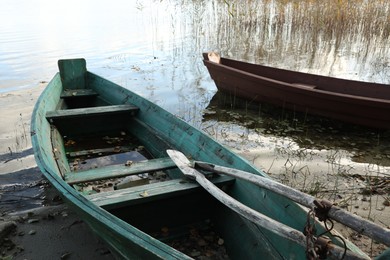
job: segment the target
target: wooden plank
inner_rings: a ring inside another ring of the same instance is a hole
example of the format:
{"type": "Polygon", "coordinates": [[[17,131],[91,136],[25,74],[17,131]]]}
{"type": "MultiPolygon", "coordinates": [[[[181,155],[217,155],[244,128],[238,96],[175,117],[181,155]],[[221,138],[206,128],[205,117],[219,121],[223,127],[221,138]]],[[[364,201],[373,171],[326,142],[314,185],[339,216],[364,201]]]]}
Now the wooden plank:
{"type": "Polygon", "coordinates": [[[93,97],[98,96],[98,93],[91,89],[67,89],[62,92],[60,97],[65,99],[74,98],[89,97],[93,97]]]}
{"type": "Polygon", "coordinates": [[[61,177],[64,177],[65,173],[71,170],[70,169],[70,168],[67,161],[64,147],[63,143],[63,139],[61,135],[61,134],[56,127],[51,127],[51,138],[50,138],[53,156],[55,161],[56,161],[56,170],[57,168],[61,177]]]}
{"type": "MultiPolygon", "coordinates": [[[[145,185],[119,190],[94,194],[85,196],[91,201],[97,205],[105,208],[106,209],[111,209],[148,202],[160,199],[164,199],[186,193],[193,192],[197,190],[202,190],[198,183],[182,179],[175,179],[172,180],[145,185]]],[[[218,186],[231,185],[235,179],[228,176],[219,176],[210,180],[218,186]]]]}
{"type": "Polygon", "coordinates": [[[67,153],[67,156],[72,157],[76,157],[90,155],[111,153],[128,152],[134,150],[135,146],[115,146],[117,147],[113,147],[98,149],[94,149],[78,151],[70,152],[67,153]]]}
{"type": "Polygon", "coordinates": [[[86,68],[86,63],[85,59],[64,59],[58,61],[58,65],[59,67],[62,84],[65,89],[80,89],[85,88],[85,81],[87,69],[86,68]]]}
{"type": "Polygon", "coordinates": [[[123,105],[119,105],[105,106],[93,107],[73,109],[61,110],[49,111],[45,114],[47,119],[52,120],[66,118],[89,117],[112,114],[117,114],[130,113],[133,115],[140,109],[135,106],[128,104],[123,105]]]}
{"type": "MultiPolygon", "coordinates": [[[[198,168],[220,174],[224,174],[250,182],[258,186],[272,191],[277,193],[311,209],[313,209],[316,214],[321,210],[320,206],[326,205],[323,201],[312,196],[267,178],[239,170],[216,165],[199,162],[195,162],[195,168],[198,168]]],[[[388,246],[390,246],[390,230],[370,221],[364,219],[339,207],[335,206],[328,202],[330,205],[329,211],[326,218],[330,218],[349,227],[354,230],[388,246]]],[[[167,154],[173,154],[180,157],[179,151],[172,151],[167,154]]]]}
{"type": "MultiPolygon", "coordinates": [[[[210,194],[219,201],[232,210],[253,223],[274,233],[282,238],[287,239],[300,245],[303,247],[307,247],[306,237],[302,232],[275,220],[249,207],[227,194],[206,178],[206,176],[193,168],[189,166],[190,162],[183,153],[173,150],[168,150],[167,153],[177,165],[184,175],[193,178],[210,194]]],[[[345,253],[347,256],[356,257],[350,259],[366,259],[366,257],[358,255],[351,251],[345,252],[345,249],[334,245],[332,245],[326,248],[330,253],[331,256],[335,256],[337,258],[345,253]]],[[[316,239],[321,239],[321,236],[316,239]]]]}
{"type": "Polygon", "coordinates": [[[70,184],[101,180],[105,179],[114,178],[124,177],[126,176],[168,169],[175,168],[176,166],[170,158],[162,158],[158,159],[154,159],[146,161],[134,162],[131,166],[121,165],[112,165],[100,168],[76,172],[69,172],[65,174],[65,181],[70,184]]]}

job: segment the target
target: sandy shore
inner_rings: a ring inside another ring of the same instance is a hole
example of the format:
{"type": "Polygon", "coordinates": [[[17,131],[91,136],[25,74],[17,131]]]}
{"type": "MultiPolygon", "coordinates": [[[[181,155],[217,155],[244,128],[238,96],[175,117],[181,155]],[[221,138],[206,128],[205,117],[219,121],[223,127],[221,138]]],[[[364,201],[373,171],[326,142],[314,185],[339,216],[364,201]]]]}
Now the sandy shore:
{"type": "MultiPolygon", "coordinates": [[[[389,174],[389,168],[383,167],[372,169],[364,164],[352,163],[341,158],[329,163],[330,151],[311,151],[310,159],[303,159],[295,154],[284,154],[278,149],[260,145],[256,148],[239,148],[235,150],[276,179],[287,182],[291,186],[299,188],[303,176],[307,188],[315,188],[316,183],[326,183],[329,190],[335,190],[333,202],[343,206],[351,212],[372,220],[384,227],[390,228],[390,207],[386,202],[388,194],[371,196],[357,192],[353,194],[346,192],[352,188],[363,189],[364,182],[350,176],[373,174],[377,176],[389,174]],[[340,176],[337,174],[343,167],[348,168],[348,174],[339,180],[340,176]]],[[[25,212],[0,212],[0,238],[5,240],[1,247],[1,257],[5,257],[15,254],[17,259],[109,259],[114,258],[107,249],[74,213],[64,205],[45,207],[25,212]]],[[[34,104],[46,84],[41,82],[36,88],[26,90],[0,94],[0,102],[2,123],[0,127],[0,140],[1,144],[0,157],[5,160],[0,163],[0,175],[33,168],[37,166],[32,155],[30,136],[30,120],[34,104]]],[[[339,228],[343,235],[354,242],[369,254],[375,255],[384,250],[384,246],[373,242],[345,228],[339,228]]],[[[235,139],[234,135],[227,138],[235,139]]],[[[259,141],[264,143],[264,139],[259,141]]]]}
{"type": "MultiPolygon", "coordinates": [[[[86,224],[81,221],[75,213],[64,204],[56,206],[49,206],[32,209],[25,211],[0,211],[0,259],[114,259],[107,247],[89,230],[86,224]]],[[[31,169],[37,166],[32,153],[30,135],[30,120],[35,102],[46,85],[45,83],[40,83],[36,88],[0,94],[0,102],[2,123],[0,127],[0,140],[1,146],[0,155],[3,160],[0,163],[0,175],[4,176],[9,173],[31,169]]],[[[54,193],[49,195],[55,197],[54,193]]]]}

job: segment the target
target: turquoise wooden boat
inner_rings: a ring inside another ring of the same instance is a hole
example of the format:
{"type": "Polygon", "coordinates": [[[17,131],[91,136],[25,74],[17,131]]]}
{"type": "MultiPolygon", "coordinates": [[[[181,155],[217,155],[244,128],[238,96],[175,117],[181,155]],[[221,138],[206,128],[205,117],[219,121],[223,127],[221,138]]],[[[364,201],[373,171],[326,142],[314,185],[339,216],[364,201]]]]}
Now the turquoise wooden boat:
{"type": "MultiPolygon", "coordinates": [[[[200,257],[214,259],[304,259],[309,248],[282,236],[253,222],[231,210],[212,196],[196,182],[185,177],[182,171],[167,154],[167,150],[172,149],[179,151],[191,159],[237,169],[261,176],[268,177],[264,173],[205,134],[154,104],[129,90],[87,71],[85,59],[59,60],[60,72],[55,75],[39,98],[33,112],[31,127],[32,141],[37,164],[44,175],[94,232],[104,240],[118,258],[131,259],[188,259],[200,257]],[[126,158],[124,163],[111,162],[115,156],[126,158]],[[196,241],[193,246],[187,241],[196,241]]],[[[307,210],[290,199],[241,179],[223,175],[210,176],[210,181],[234,199],[258,212],[300,233],[307,223],[307,210]]],[[[365,254],[347,240],[348,252],[366,259],[365,254]]],[[[313,222],[319,234],[326,231],[321,223],[313,222]]],[[[332,244],[343,247],[343,242],[331,236],[332,244]]]]}

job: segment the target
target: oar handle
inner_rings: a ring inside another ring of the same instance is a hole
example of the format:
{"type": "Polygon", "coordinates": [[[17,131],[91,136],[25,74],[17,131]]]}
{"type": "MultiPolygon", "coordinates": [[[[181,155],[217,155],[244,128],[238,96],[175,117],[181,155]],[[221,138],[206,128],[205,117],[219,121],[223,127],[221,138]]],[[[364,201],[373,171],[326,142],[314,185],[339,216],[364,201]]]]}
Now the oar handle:
{"type": "MultiPolygon", "coordinates": [[[[181,170],[184,175],[193,178],[207,191],[219,201],[243,217],[257,225],[266,229],[284,238],[294,242],[304,247],[308,247],[306,237],[303,233],[292,228],[248,207],[225,193],[208,180],[204,175],[195,169],[183,153],[175,150],[167,150],[166,152],[179,169],[181,170]]],[[[344,257],[344,259],[367,259],[367,256],[360,255],[348,250],[345,253],[345,249],[331,243],[327,242],[321,244],[317,243],[324,240],[321,238],[317,238],[314,243],[309,245],[313,249],[322,251],[322,254],[329,254],[340,259],[340,257],[344,257]]]]}
{"type": "MultiPolygon", "coordinates": [[[[193,166],[196,168],[212,172],[219,174],[223,174],[245,180],[258,186],[272,191],[288,198],[302,205],[315,210],[318,212],[321,210],[316,203],[322,202],[314,197],[270,179],[266,177],[235,169],[203,162],[195,161],[193,166]]],[[[390,230],[383,227],[340,208],[336,206],[331,205],[327,212],[327,216],[349,227],[354,230],[388,246],[390,246],[390,230]]]]}
{"type": "MultiPolygon", "coordinates": [[[[213,196],[223,204],[242,216],[252,222],[282,237],[298,244],[305,248],[307,246],[306,241],[306,237],[303,233],[275,220],[252,209],[231,197],[218,188],[201,173],[195,170],[191,170],[191,176],[194,176],[196,181],[213,196]]],[[[348,250],[345,253],[345,249],[335,245],[327,243],[324,250],[337,259],[341,259],[344,255],[344,259],[359,260],[368,258],[348,250]]],[[[317,242],[322,241],[318,237],[317,242]]],[[[320,246],[320,244],[316,244],[316,246],[320,246]]]]}

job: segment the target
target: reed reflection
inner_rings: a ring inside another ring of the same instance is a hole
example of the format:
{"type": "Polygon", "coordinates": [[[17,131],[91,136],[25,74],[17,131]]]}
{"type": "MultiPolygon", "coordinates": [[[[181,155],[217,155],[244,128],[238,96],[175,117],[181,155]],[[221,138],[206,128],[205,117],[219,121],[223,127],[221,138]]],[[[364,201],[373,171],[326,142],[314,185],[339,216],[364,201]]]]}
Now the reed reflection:
{"type": "MultiPolygon", "coordinates": [[[[274,0],[248,1],[212,1],[205,3],[201,1],[183,1],[180,7],[187,6],[192,2],[194,10],[202,10],[201,14],[202,20],[193,24],[194,35],[199,36],[199,31],[203,32],[203,47],[207,50],[219,50],[223,56],[296,70],[355,79],[385,83],[389,82],[387,75],[390,74],[388,59],[384,58],[389,56],[390,15],[389,11],[390,3],[379,1],[366,1],[360,0],[356,2],[344,1],[292,1],[274,0]]],[[[193,12],[194,19],[199,16],[199,12],[193,12]]]]}

